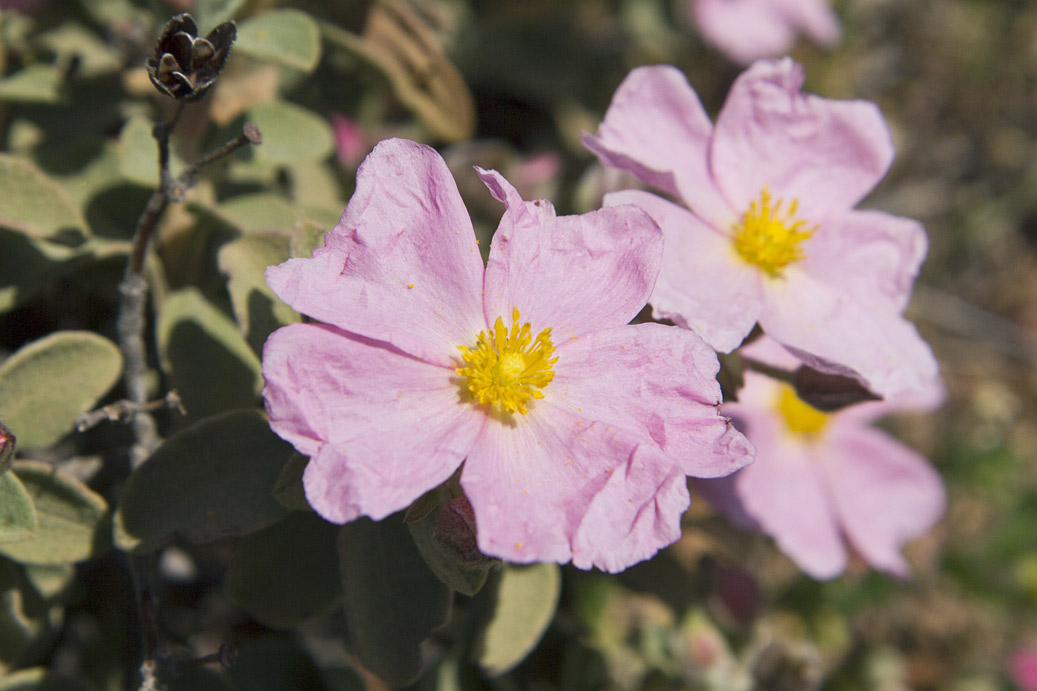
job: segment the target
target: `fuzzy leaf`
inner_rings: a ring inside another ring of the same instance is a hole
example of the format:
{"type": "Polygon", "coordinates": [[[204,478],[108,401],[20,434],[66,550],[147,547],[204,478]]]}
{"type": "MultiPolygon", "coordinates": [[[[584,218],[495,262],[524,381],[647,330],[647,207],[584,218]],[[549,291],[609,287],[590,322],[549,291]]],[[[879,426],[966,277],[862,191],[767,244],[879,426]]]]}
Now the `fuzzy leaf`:
{"type": "Polygon", "coordinates": [[[118,381],[122,368],[122,358],[118,347],[110,341],[94,333],[82,331],[59,331],[23,346],[0,365],[0,417],[15,435],[21,448],[43,448],[51,445],[72,429],[77,417],[92,407],[118,381]]]}
{"type": "Polygon", "coordinates": [[[446,621],[451,603],[451,592],[432,572],[421,557],[399,513],[377,523],[363,517],[343,526],[339,535],[338,547],[347,627],[351,643],[362,664],[390,684],[404,686],[414,681],[422,672],[421,644],[433,630],[446,621]]]}
{"type": "Polygon", "coordinates": [[[476,644],[475,655],[479,664],[491,675],[503,674],[520,662],[530,653],[542,637],[553,617],[558,603],[561,584],[560,568],[555,564],[542,563],[529,565],[504,565],[497,591],[494,609],[476,644]]]}
{"type": "Polygon", "coordinates": [[[13,74],[0,80],[0,103],[7,102],[40,103],[55,104],[61,101],[62,72],[57,66],[44,64],[29,64],[13,74]]]}
{"type": "Polygon", "coordinates": [[[305,469],[309,461],[307,457],[295,451],[278,476],[273,493],[278,502],[288,509],[303,511],[313,511],[306,498],[302,480],[305,469]]]}
{"type": "Polygon", "coordinates": [[[342,582],[339,574],[336,544],[339,526],[325,521],[313,512],[291,512],[282,520],[240,540],[225,579],[224,591],[229,600],[244,609],[260,622],[274,628],[289,628],[331,608],[342,598],[342,582]]]}
{"type": "Polygon", "coordinates": [[[0,473],[0,543],[18,541],[30,538],[37,528],[37,515],[33,502],[24,485],[12,471],[0,473]]]}
{"type": "Polygon", "coordinates": [[[12,466],[34,502],[37,515],[37,529],[29,539],[0,544],[0,554],[13,560],[27,564],[47,565],[66,564],[93,558],[109,548],[109,513],[106,501],[76,478],[60,473],[48,464],[34,461],[19,461],[12,466]]]}
{"type": "Polygon", "coordinates": [[[275,101],[255,106],[248,111],[248,119],[256,124],[263,134],[263,144],[255,149],[254,153],[257,160],[278,164],[286,164],[323,159],[331,154],[335,145],[329,123],[314,112],[284,101],[275,101]]]}
{"type": "Polygon", "coordinates": [[[89,233],[86,222],[65,190],[57,183],[28,161],[10,155],[0,154],[0,206],[0,224],[25,233],[30,236],[45,238],[69,234],[79,237],[87,237],[89,233]]]}
{"type": "Polygon", "coordinates": [[[260,230],[288,230],[297,222],[301,214],[289,201],[280,195],[269,193],[258,193],[235,196],[219,204],[218,211],[237,227],[246,232],[260,230]]]}
{"type": "Polygon", "coordinates": [[[306,13],[295,9],[274,9],[250,18],[239,25],[235,49],[261,59],[267,60],[310,73],[318,64],[321,54],[319,29],[315,21],[306,13]]]}
{"type": "MultiPolygon", "coordinates": [[[[154,189],[159,181],[158,149],[156,141],[152,134],[153,122],[142,116],[129,118],[120,132],[117,148],[118,152],[119,170],[123,178],[131,182],[154,189]]],[[[185,167],[183,162],[171,149],[169,166],[171,175],[178,175],[185,167]]]]}
{"type": "Polygon", "coordinates": [[[172,436],[142,465],[131,474],[124,488],[115,516],[115,542],[122,549],[139,553],[154,550],[178,535],[192,543],[204,543],[225,537],[246,535],[266,527],[285,516],[288,511],[273,498],[272,491],[282,468],[292,453],[292,448],[271,431],[264,416],[257,410],[238,410],[205,419],[172,436]]]}
{"type": "Polygon", "coordinates": [[[260,361],[241,334],[233,320],[211,303],[196,288],[188,287],[171,293],[166,299],[160,312],[156,329],[161,361],[165,370],[170,373],[173,387],[177,389],[187,411],[188,419],[194,421],[231,409],[254,407],[262,385],[260,361]]]}

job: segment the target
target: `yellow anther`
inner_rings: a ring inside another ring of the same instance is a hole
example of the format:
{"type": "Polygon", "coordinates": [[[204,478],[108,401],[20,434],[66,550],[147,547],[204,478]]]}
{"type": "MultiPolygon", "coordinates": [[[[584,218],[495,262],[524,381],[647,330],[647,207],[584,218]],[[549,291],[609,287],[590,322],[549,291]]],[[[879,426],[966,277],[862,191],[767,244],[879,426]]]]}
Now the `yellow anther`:
{"type": "Polygon", "coordinates": [[[786,210],[782,210],[784,200],[778,199],[774,204],[766,187],[762,189],[760,201],[753,201],[734,230],[734,244],[738,253],[745,261],[758,267],[771,277],[780,277],[784,267],[802,260],[805,256],[802,243],[816,232],[817,226],[808,228],[806,221],[797,219],[798,201],[794,198],[786,210]]]}

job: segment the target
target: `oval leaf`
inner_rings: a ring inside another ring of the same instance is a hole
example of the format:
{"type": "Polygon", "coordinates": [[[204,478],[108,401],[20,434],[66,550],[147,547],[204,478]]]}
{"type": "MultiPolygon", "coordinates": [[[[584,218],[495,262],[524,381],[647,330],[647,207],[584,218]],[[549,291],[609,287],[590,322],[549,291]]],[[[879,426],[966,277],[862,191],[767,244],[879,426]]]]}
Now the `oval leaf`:
{"type": "MultiPolygon", "coordinates": [[[[158,185],[159,176],[158,150],[156,141],[152,133],[153,123],[143,116],[130,117],[121,129],[117,146],[119,172],[126,180],[152,189],[158,185]]],[[[174,152],[170,150],[170,173],[177,176],[185,167],[183,162],[174,152]]]]}
{"type": "Polygon", "coordinates": [[[277,9],[268,11],[242,22],[238,27],[235,49],[261,59],[267,60],[310,73],[320,61],[321,49],[319,29],[315,21],[306,13],[295,9],[277,9]]]}
{"type": "Polygon", "coordinates": [[[62,70],[53,65],[39,64],[29,64],[13,74],[0,80],[0,102],[18,102],[55,104],[61,100],[61,90],[63,75],[62,70]]]}
{"type": "Polygon", "coordinates": [[[23,484],[13,472],[6,472],[0,475],[0,543],[24,540],[32,536],[37,526],[37,517],[33,501],[23,484]]]}
{"type": "Polygon", "coordinates": [[[92,407],[118,380],[122,367],[122,359],[118,346],[95,333],[79,331],[60,331],[23,346],[0,365],[0,418],[16,436],[21,448],[43,448],[51,445],[72,429],[78,416],[92,407]]]}
{"type": "Polygon", "coordinates": [[[171,437],[142,465],[131,474],[124,488],[115,517],[115,541],[120,548],[137,552],[152,551],[179,534],[190,542],[203,543],[225,537],[245,535],[264,528],[285,516],[288,511],[273,498],[272,492],[282,468],[292,455],[292,447],[272,433],[264,416],[257,410],[239,410],[209,418],[187,428],[171,437]]]}
{"type": "Polygon", "coordinates": [[[183,402],[189,420],[198,420],[232,409],[254,407],[262,385],[261,364],[233,321],[202,295],[197,289],[190,287],[173,292],[166,299],[158,316],[157,335],[161,360],[183,402]]]}
{"type": "Polygon", "coordinates": [[[239,542],[224,584],[224,591],[230,601],[244,609],[260,622],[274,628],[289,628],[331,608],[342,598],[342,583],[339,573],[336,543],[339,527],[324,520],[314,513],[296,511],[271,526],[243,538],[239,542]]]}
{"type": "Polygon", "coordinates": [[[37,529],[28,540],[0,544],[0,554],[18,562],[41,565],[67,564],[93,558],[109,548],[108,506],[104,499],[75,478],[58,472],[48,464],[32,461],[19,461],[12,466],[34,502],[37,515],[37,529]]]}
{"type": "Polygon", "coordinates": [[[399,513],[377,522],[361,518],[343,526],[339,535],[338,545],[347,629],[355,651],[363,665],[390,684],[404,686],[414,681],[422,672],[421,644],[433,630],[446,621],[451,603],[451,592],[432,572],[421,557],[399,513]]]}
{"type": "Polygon", "coordinates": [[[313,112],[282,100],[255,106],[248,111],[248,119],[255,123],[263,134],[263,144],[253,150],[257,159],[268,163],[283,164],[323,159],[332,153],[334,141],[330,126],[326,120],[313,112]]]}
{"type": "Polygon", "coordinates": [[[523,660],[533,649],[540,640],[552,619],[558,603],[561,583],[560,569],[556,564],[543,563],[528,565],[505,565],[500,578],[493,611],[479,638],[475,649],[477,662],[492,676],[506,672],[523,660]]]}
{"type": "Polygon", "coordinates": [[[56,182],[46,175],[30,162],[10,155],[0,154],[0,202],[0,224],[18,230],[31,236],[44,238],[71,233],[82,238],[89,234],[86,222],[65,190],[56,182]]]}

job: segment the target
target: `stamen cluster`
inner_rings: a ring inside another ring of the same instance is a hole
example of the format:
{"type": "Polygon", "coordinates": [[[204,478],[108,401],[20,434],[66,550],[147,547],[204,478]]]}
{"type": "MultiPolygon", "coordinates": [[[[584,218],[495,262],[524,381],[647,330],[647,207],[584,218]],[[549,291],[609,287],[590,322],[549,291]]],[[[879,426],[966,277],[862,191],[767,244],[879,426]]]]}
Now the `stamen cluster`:
{"type": "Polygon", "coordinates": [[[783,215],[782,208],[784,200],[778,199],[772,208],[769,190],[765,187],[762,191],[759,203],[754,200],[735,229],[734,245],[739,255],[746,261],[760,268],[771,277],[780,277],[783,268],[804,258],[802,243],[816,231],[818,227],[806,228],[806,222],[795,218],[798,208],[798,200],[794,199],[783,215]]]}

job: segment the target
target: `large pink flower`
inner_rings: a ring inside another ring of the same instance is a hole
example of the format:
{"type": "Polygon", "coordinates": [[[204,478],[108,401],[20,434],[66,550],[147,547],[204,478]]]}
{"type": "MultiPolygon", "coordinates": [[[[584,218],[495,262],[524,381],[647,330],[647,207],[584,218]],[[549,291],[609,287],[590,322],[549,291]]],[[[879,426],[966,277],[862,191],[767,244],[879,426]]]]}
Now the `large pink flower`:
{"type": "Polygon", "coordinates": [[[782,56],[793,46],[798,34],[805,34],[818,44],[830,46],[840,41],[841,31],[837,17],[826,0],[687,0],[690,10],[704,38],[736,62],[747,65],[758,59],[782,56]]]}
{"type": "Polygon", "coordinates": [[[484,268],[468,214],[444,162],[433,149],[404,139],[380,142],[359,169],[355,193],[339,223],[310,259],[294,259],[267,271],[267,282],[286,303],[325,324],[294,324],[274,332],[264,348],[265,401],[273,429],[310,458],[303,481],[309,503],[328,520],[342,523],[363,515],[381,520],[447,479],[464,462],[461,483],[475,511],[479,546],[485,553],[518,562],[555,561],[614,571],[646,558],[679,536],[679,518],[689,502],[684,475],[725,476],[750,461],[751,448],[718,412],[717,360],[706,344],[688,332],[654,324],[626,325],[646,303],[659,267],[662,238],[659,229],[641,209],[623,205],[579,216],[557,217],[547,201],[526,202],[497,172],[478,170],[483,181],[506,208],[484,268]]]}
{"type": "MultiPolygon", "coordinates": [[[[766,532],[807,573],[818,579],[832,578],[844,570],[847,560],[846,540],[871,566],[903,577],[909,568],[899,551],[903,543],[928,531],[944,513],[946,498],[941,478],[925,458],[869,423],[893,412],[930,410],[942,402],[942,388],[935,386],[926,392],[909,395],[899,400],[863,403],[832,414],[823,414],[800,400],[791,386],[750,371],[737,401],[724,406],[757,449],[756,463],[727,478],[696,481],[697,488],[737,524],[766,532]]],[[[794,358],[766,337],[739,352],[778,367],[794,364],[794,358]]]]}
{"type": "Polygon", "coordinates": [[[726,353],[738,346],[756,323],[811,366],[826,372],[856,376],[876,394],[887,396],[926,386],[938,373],[933,353],[902,315],[927,245],[924,229],[918,222],[877,211],[852,208],[882,179],[893,158],[892,139],[879,111],[871,102],[828,100],[800,92],[804,73],[799,65],[787,59],[757,62],[736,80],[714,127],[681,72],[667,65],[634,69],[620,86],[596,136],[584,135],[584,143],[603,163],[633,172],[645,182],[681,199],[686,208],[644,191],[620,191],[605,198],[608,205],[634,203],[648,211],[664,230],[666,249],[658,283],[651,298],[655,315],[696,330],[715,348],[726,353]]]}

